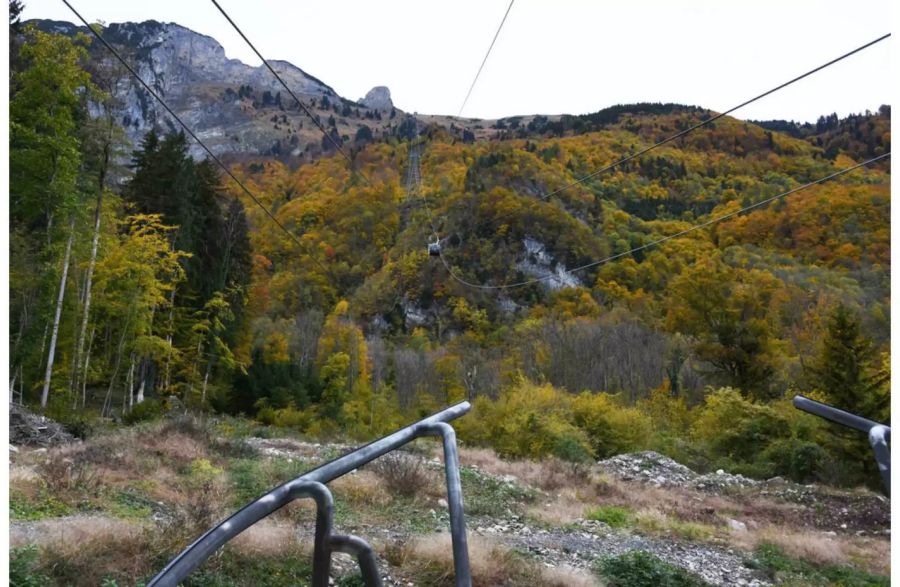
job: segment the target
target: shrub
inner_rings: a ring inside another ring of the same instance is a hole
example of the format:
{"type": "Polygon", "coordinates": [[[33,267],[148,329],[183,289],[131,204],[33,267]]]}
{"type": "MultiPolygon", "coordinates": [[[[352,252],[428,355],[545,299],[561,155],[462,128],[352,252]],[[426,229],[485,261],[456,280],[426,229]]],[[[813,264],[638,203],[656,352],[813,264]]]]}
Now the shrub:
{"type": "Polygon", "coordinates": [[[159,418],[163,412],[163,407],[160,401],[153,399],[149,399],[134,405],[130,411],[124,414],[123,419],[126,424],[134,424],[140,422],[153,420],[159,418]]]}
{"type": "Polygon", "coordinates": [[[655,431],[662,431],[679,436],[685,435],[690,427],[691,413],[684,399],[672,397],[668,380],[663,385],[651,391],[649,397],[637,403],[638,408],[650,417],[655,431]]]}
{"type": "Polygon", "coordinates": [[[302,431],[308,429],[314,417],[313,413],[309,411],[300,410],[292,405],[285,408],[275,410],[271,415],[271,422],[274,426],[286,428],[296,428],[302,431]]]}
{"type": "Polygon", "coordinates": [[[38,556],[37,547],[33,545],[29,545],[24,547],[11,549],[9,555],[9,585],[16,587],[42,587],[50,583],[50,578],[42,574],[38,570],[38,556]]]}
{"type": "Polygon", "coordinates": [[[731,388],[722,388],[708,394],[692,428],[692,435],[705,444],[713,457],[726,457],[736,461],[753,463],[771,442],[791,436],[789,421],[770,407],[759,404],[745,398],[737,391],[731,388]]]}
{"type": "Polygon", "coordinates": [[[762,544],[756,550],[752,559],[746,562],[747,566],[760,570],[766,574],[768,578],[782,584],[837,585],[844,587],[873,587],[888,586],[891,578],[874,575],[847,566],[829,565],[814,565],[808,562],[790,557],[779,547],[773,544],[762,544]]]}
{"type": "Polygon", "coordinates": [[[575,424],[587,434],[594,452],[598,457],[603,458],[618,454],[640,450],[646,447],[652,430],[652,422],[649,417],[636,408],[624,407],[618,404],[613,397],[605,393],[594,394],[585,391],[572,401],[572,411],[575,424]]]}
{"type": "Polygon", "coordinates": [[[639,551],[632,551],[623,555],[601,559],[598,563],[596,569],[597,573],[605,580],[608,587],[705,587],[709,585],[699,577],[663,561],[651,553],[639,551]]]}
{"type": "Polygon", "coordinates": [[[773,474],[787,477],[799,483],[807,483],[821,479],[829,455],[822,447],[813,442],[792,438],[777,441],[768,446],[760,456],[760,460],[771,463],[773,474]]]}
{"type": "Polygon", "coordinates": [[[73,457],[78,456],[67,452],[50,452],[45,460],[37,464],[37,471],[51,493],[56,494],[71,490],[90,491],[97,487],[99,480],[98,476],[91,466],[84,460],[73,457]]]}
{"type": "Polygon", "coordinates": [[[374,461],[370,466],[373,471],[384,480],[389,492],[409,497],[423,492],[431,480],[420,458],[400,452],[391,452],[374,461]]]}
{"type": "Polygon", "coordinates": [[[603,506],[590,509],[585,514],[586,519],[602,522],[613,528],[619,528],[624,527],[630,524],[632,520],[632,514],[630,510],[622,507],[612,506],[603,506]]]}
{"type": "Polygon", "coordinates": [[[593,461],[593,455],[583,443],[581,438],[567,435],[565,435],[556,439],[552,452],[552,455],[560,459],[569,463],[581,464],[593,461]]]}
{"type": "Polygon", "coordinates": [[[458,424],[459,434],[462,439],[477,444],[492,446],[497,453],[506,457],[523,458],[537,458],[548,455],[567,456],[577,458],[592,457],[593,453],[587,435],[572,423],[570,395],[549,385],[538,386],[528,382],[521,382],[504,390],[495,402],[485,398],[477,398],[472,413],[458,424]]]}

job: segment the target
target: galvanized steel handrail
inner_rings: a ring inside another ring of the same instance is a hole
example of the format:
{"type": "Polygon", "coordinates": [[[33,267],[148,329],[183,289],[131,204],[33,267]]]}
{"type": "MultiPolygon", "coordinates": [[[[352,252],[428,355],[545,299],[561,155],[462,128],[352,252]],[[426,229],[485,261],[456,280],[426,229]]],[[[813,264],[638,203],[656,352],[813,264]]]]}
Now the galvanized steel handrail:
{"type": "Polygon", "coordinates": [[[888,443],[890,438],[891,428],[885,425],[797,394],[793,399],[793,405],[801,410],[866,434],[871,445],[885,486],[886,496],[890,496],[891,487],[890,472],[890,454],[888,443]]]}
{"type": "Polygon", "coordinates": [[[442,436],[448,492],[448,503],[457,587],[469,587],[471,583],[457,448],[454,430],[447,422],[462,416],[471,409],[471,403],[463,401],[313,469],[263,495],[205,533],[177,556],[149,582],[148,587],[173,587],[182,581],[218,549],[249,527],[296,499],[308,496],[316,501],[317,511],[313,560],[313,587],[324,587],[328,585],[331,552],[348,552],[357,556],[366,585],[377,586],[380,582],[371,548],[360,538],[353,536],[332,536],[333,498],[325,484],[362,466],[422,436],[437,435],[442,436]]]}

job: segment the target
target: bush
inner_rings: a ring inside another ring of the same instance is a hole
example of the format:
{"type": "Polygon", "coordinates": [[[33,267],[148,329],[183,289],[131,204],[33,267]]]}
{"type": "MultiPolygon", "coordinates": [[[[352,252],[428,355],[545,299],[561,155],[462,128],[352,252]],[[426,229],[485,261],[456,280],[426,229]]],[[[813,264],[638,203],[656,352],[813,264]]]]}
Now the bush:
{"type": "Polygon", "coordinates": [[[611,395],[604,393],[595,394],[584,392],[576,397],[571,404],[575,424],[587,434],[596,457],[602,458],[646,448],[652,431],[652,422],[649,416],[637,409],[619,405],[611,395]]]}
{"type": "Polygon", "coordinates": [[[311,411],[299,410],[293,406],[288,407],[276,410],[272,413],[272,425],[285,428],[295,428],[301,431],[306,430],[310,425],[314,417],[311,411]]]}
{"type": "Polygon", "coordinates": [[[37,547],[32,545],[24,547],[11,549],[9,555],[9,585],[16,587],[42,587],[50,583],[50,578],[38,572],[38,564],[37,560],[38,556],[37,547]]]}
{"type": "Polygon", "coordinates": [[[888,577],[877,576],[846,566],[827,565],[823,566],[792,558],[786,555],[780,547],[772,544],[763,544],[757,548],[752,559],[745,563],[751,568],[760,570],[766,574],[769,579],[781,584],[818,585],[839,585],[843,587],[874,587],[887,586],[891,583],[888,577]]]}
{"type": "Polygon", "coordinates": [[[159,400],[149,399],[134,405],[130,411],[124,414],[123,419],[125,423],[130,424],[157,419],[162,416],[163,410],[162,404],[159,400]]]}
{"type": "Polygon", "coordinates": [[[760,456],[760,460],[771,464],[773,474],[789,478],[799,483],[806,483],[821,480],[828,458],[827,452],[820,446],[813,442],[792,438],[777,441],[767,447],[760,456]]]}
{"type": "Polygon", "coordinates": [[[51,493],[58,494],[68,491],[75,490],[89,492],[96,488],[99,483],[99,476],[85,460],[75,458],[64,452],[50,452],[46,459],[37,465],[37,471],[51,493]]]}
{"type": "Polygon", "coordinates": [[[602,522],[613,528],[619,528],[624,527],[630,524],[632,520],[632,515],[631,511],[623,507],[611,506],[603,506],[590,509],[585,514],[586,519],[602,522]]]}
{"type": "Polygon", "coordinates": [[[579,464],[593,462],[593,455],[583,443],[581,438],[566,435],[559,438],[557,438],[551,454],[561,460],[571,463],[579,464]]]}
{"type": "Polygon", "coordinates": [[[385,455],[371,463],[370,467],[377,475],[385,481],[388,489],[391,493],[398,494],[409,497],[423,492],[430,482],[430,478],[420,458],[400,452],[393,452],[385,455]]]}
{"type": "Polygon", "coordinates": [[[596,569],[597,574],[601,576],[609,587],[705,587],[709,585],[699,577],[663,561],[654,555],[646,552],[638,551],[633,551],[619,556],[604,558],[598,562],[596,569]]]}
{"type": "Polygon", "coordinates": [[[713,458],[725,457],[738,462],[753,463],[764,450],[774,441],[791,437],[790,422],[770,406],[755,403],[745,398],[737,391],[731,388],[724,388],[712,392],[707,395],[692,428],[692,435],[705,444],[713,458]]]}
{"type": "Polygon", "coordinates": [[[528,382],[521,382],[504,390],[496,401],[485,398],[477,398],[471,414],[458,422],[459,435],[463,440],[482,445],[489,445],[499,454],[505,457],[522,458],[538,458],[549,455],[564,456],[580,459],[594,457],[587,434],[572,423],[570,395],[549,385],[538,386],[528,382]]]}

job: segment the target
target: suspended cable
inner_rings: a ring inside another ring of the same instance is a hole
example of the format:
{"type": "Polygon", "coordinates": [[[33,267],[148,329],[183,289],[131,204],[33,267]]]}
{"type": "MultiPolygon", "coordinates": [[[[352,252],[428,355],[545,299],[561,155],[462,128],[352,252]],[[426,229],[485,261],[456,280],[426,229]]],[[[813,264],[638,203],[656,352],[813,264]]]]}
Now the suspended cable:
{"type": "Polygon", "coordinates": [[[515,0],[511,0],[509,5],[487,51],[474,79],[459,110],[458,116],[461,116],[471,94],[478,80],[484,66],[490,54],[502,28],[513,5],[515,0]]]}
{"type": "MultiPolygon", "coordinates": [[[[547,194],[539,195],[538,199],[546,201],[550,197],[637,158],[659,147],[685,136],[694,131],[710,124],[723,117],[812,75],[872,46],[890,37],[892,33],[888,33],[831,60],[798,76],[723,112],[679,132],[633,154],[629,155],[547,194]]],[[[506,287],[519,287],[519,284],[511,284],[507,286],[477,286],[486,289],[502,289],[506,287]]],[[[514,212],[507,212],[494,218],[495,222],[511,215],[514,212]]],[[[464,283],[469,286],[474,286],[477,284],[464,283]]],[[[521,285],[526,285],[534,281],[529,281],[521,285]]]]}
{"type": "MultiPolygon", "coordinates": [[[[206,145],[146,82],[140,76],[125,60],[79,13],[68,0],[61,0],[84,25],[96,39],[100,41],[142,86],[168,113],[183,129],[208,155],[242,190],[265,214],[271,221],[302,249],[307,250],[307,246],[288,230],[232,172],[206,145]]],[[[333,279],[332,272],[311,254],[311,259],[333,279]]]]}
{"type": "MultiPolygon", "coordinates": [[[[631,249],[605,258],[582,265],[566,272],[570,274],[579,272],[589,268],[601,265],[609,262],[658,245],[670,240],[677,238],[777,200],[813,186],[820,184],[890,156],[889,152],[816,180],[763,200],[735,211],[711,219],[702,223],[631,249]]],[[[483,290],[502,290],[522,287],[556,278],[555,274],[508,284],[495,286],[472,283],[459,276],[441,254],[441,261],[452,278],[463,285],[472,288],[483,290]]]]}
{"type": "Polygon", "coordinates": [[[309,118],[314,123],[327,139],[334,147],[348,162],[352,171],[359,174],[368,185],[372,186],[372,183],[365,174],[358,170],[354,170],[352,158],[344,151],[340,145],[321,123],[317,117],[312,113],[262,55],[239,27],[216,0],[211,0],[215,6],[253,51],[271,73],[290,95],[309,118]]]}
{"type": "Polygon", "coordinates": [[[746,106],[789,86],[811,75],[829,67],[890,37],[890,32],[811,70],[767,91],[741,103],[725,111],[658,142],[640,151],[619,160],[540,197],[545,200],[563,191],[580,184],[607,171],[611,170],[620,165],[643,155],[650,151],[684,136],[746,106]]]}

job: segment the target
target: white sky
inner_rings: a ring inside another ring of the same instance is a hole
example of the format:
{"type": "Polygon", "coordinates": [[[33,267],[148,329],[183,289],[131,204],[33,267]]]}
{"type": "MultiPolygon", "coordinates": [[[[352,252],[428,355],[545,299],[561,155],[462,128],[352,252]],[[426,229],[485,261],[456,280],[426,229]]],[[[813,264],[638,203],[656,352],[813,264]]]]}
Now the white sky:
{"type": "MultiPolygon", "coordinates": [[[[722,111],[886,33],[893,23],[891,0],[641,0],[635,1],[517,0],[463,114],[483,118],[536,113],[589,113],[620,102],[657,101],[693,104],[722,111]]],[[[399,0],[317,0],[313,1],[219,0],[266,58],[288,60],[328,84],[344,97],[357,100],[375,85],[387,85],[398,108],[429,114],[456,114],[507,6],[508,0],[403,1],[399,0]]],[[[735,114],[741,118],[813,121],[821,114],[861,112],[891,102],[893,37],[735,114]]],[[[120,22],[153,19],[182,25],[218,39],[230,57],[258,65],[254,55],[211,3],[203,0],[71,0],[88,21],[120,22]]],[[[75,22],[75,18],[59,0],[25,0],[24,18],[50,18],[75,22]]]]}

